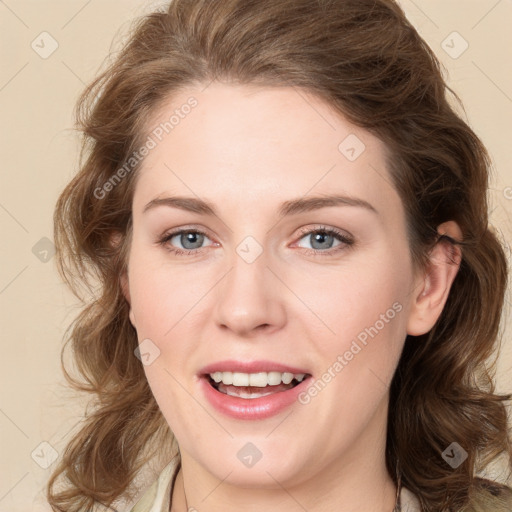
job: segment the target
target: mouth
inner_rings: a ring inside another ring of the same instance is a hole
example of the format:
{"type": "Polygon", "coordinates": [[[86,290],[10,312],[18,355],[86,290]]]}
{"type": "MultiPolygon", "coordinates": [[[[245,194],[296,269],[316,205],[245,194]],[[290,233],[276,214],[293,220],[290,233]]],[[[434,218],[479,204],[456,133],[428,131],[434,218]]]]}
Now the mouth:
{"type": "Polygon", "coordinates": [[[213,363],[201,369],[198,374],[200,392],[214,409],[221,414],[237,420],[265,420],[278,414],[299,403],[298,396],[308,388],[313,379],[312,374],[303,368],[268,360],[239,361],[233,360],[226,360],[213,363]]]}
{"type": "Polygon", "coordinates": [[[285,392],[294,388],[312,376],[307,373],[297,373],[272,371],[274,372],[243,373],[239,372],[216,372],[202,375],[211,387],[222,394],[248,400],[260,398],[269,395],[285,392]]]}

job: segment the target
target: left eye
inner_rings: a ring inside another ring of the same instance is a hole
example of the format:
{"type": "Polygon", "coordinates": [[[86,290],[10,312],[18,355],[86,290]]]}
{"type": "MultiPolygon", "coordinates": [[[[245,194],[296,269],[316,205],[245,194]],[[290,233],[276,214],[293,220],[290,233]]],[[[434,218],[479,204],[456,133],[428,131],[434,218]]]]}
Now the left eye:
{"type": "Polygon", "coordinates": [[[311,245],[310,247],[305,247],[308,249],[320,250],[327,249],[332,249],[334,243],[337,238],[340,244],[340,240],[341,236],[335,233],[330,232],[326,231],[311,231],[299,240],[309,240],[311,245]]]}
{"type": "Polygon", "coordinates": [[[310,239],[311,248],[305,247],[307,253],[314,255],[330,255],[348,248],[355,243],[351,235],[346,235],[337,229],[321,226],[320,226],[315,229],[308,229],[302,230],[302,239],[310,239]],[[332,245],[335,240],[340,242],[336,245],[332,245]]]}

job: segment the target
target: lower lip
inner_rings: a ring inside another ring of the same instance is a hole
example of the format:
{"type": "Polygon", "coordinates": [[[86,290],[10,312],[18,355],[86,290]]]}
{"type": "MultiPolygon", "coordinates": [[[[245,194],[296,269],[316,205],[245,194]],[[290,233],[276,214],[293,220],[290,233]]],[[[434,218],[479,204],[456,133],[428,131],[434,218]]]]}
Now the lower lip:
{"type": "Polygon", "coordinates": [[[278,414],[298,400],[298,395],[309,385],[310,375],[300,383],[294,387],[285,391],[278,392],[254,399],[245,399],[228,395],[216,390],[209,382],[208,377],[200,377],[200,385],[206,397],[212,406],[220,412],[232,418],[246,420],[256,420],[265,419],[278,414]]]}

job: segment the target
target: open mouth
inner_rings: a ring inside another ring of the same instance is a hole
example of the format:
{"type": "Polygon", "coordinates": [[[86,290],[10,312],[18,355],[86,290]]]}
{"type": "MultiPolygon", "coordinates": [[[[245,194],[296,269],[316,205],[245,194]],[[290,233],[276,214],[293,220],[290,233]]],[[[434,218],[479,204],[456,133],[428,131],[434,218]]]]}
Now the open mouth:
{"type": "Polygon", "coordinates": [[[298,385],[305,380],[312,376],[309,374],[291,374],[276,372],[252,374],[221,374],[221,371],[214,374],[208,374],[204,375],[209,384],[217,391],[226,395],[246,399],[253,399],[290,390],[298,385]]]}

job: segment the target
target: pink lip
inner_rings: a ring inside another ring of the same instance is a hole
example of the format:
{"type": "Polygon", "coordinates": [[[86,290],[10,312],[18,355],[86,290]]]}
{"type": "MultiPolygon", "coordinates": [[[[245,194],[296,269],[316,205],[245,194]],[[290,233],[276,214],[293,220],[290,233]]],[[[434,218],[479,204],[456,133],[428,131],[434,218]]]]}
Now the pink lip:
{"type": "MultiPolygon", "coordinates": [[[[207,375],[204,375],[199,378],[201,391],[206,397],[209,402],[216,410],[225,415],[235,419],[244,420],[262,420],[276,415],[298,401],[298,395],[309,386],[311,377],[307,377],[300,383],[289,390],[277,392],[259,398],[251,399],[230,396],[219,391],[212,386],[207,375]]],[[[302,371],[294,371],[290,373],[306,373],[302,371]]],[[[208,369],[208,373],[213,373],[208,369]]]]}
{"type": "Polygon", "coordinates": [[[201,376],[217,372],[229,372],[252,373],[277,371],[282,373],[287,372],[295,374],[308,374],[307,370],[302,369],[266,360],[261,360],[246,362],[231,360],[224,360],[207,365],[199,371],[199,375],[201,376]]]}

